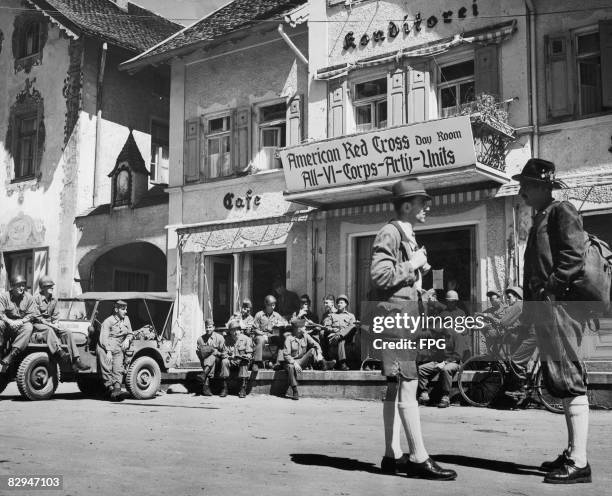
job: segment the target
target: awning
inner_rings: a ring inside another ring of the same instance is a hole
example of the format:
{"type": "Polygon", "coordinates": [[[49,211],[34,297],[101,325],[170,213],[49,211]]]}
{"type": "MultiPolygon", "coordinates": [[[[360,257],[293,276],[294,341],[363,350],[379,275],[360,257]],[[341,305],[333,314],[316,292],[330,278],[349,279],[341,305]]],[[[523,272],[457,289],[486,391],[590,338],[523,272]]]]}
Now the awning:
{"type": "Polygon", "coordinates": [[[182,252],[207,252],[234,251],[252,248],[281,246],[286,244],[289,233],[294,225],[299,222],[305,222],[311,218],[312,210],[302,210],[275,217],[263,218],[253,220],[232,222],[222,221],[211,223],[181,227],[177,229],[177,233],[183,241],[182,252]]]}
{"type": "Polygon", "coordinates": [[[396,52],[388,53],[372,57],[361,59],[353,63],[346,63],[319,69],[316,75],[317,80],[327,80],[345,76],[351,71],[359,69],[378,65],[393,61],[398,61],[404,58],[418,58],[429,57],[441,54],[457,46],[468,43],[473,44],[490,44],[499,43],[511,37],[517,29],[517,20],[512,20],[506,22],[458,34],[454,36],[407,48],[401,49],[396,52]]]}

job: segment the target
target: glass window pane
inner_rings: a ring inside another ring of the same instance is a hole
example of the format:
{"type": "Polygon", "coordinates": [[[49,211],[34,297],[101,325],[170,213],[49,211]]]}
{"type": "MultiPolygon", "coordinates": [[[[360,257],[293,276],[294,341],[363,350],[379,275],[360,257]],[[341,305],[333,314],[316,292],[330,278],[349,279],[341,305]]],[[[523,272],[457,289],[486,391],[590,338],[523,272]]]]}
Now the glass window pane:
{"type": "Polygon", "coordinates": [[[472,81],[460,84],[460,104],[465,104],[471,102],[475,100],[475,85],[473,81],[472,81]]]}
{"type": "Polygon", "coordinates": [[[229,153],[230,151],[230,137],[228,136],[224,136],[222,139],[222,151],[225,153],[229,153]]]}
{"type": "Polygon", "coordinates": [[[582,54],[599,52],[600,48],[599,39],[599,32],[589,34],[577,37],[578,50],[578,54],[582,54]]]}
{"type": "Polygon", "coordinates": [[[440,82],[442,83],[466,77],[470,77],[474,75],[474,60],[470,60],[456,64],[445,66],[440,69],[440,82]]]}
{"type": "Polygon", "coordinates": [[[387,103],[386,99],[376,103],[376,128],[383,128],[387,126],[387,103]]]}
{"type": "Polygon", "coordinates": [[[268,128],[266,129],[262,129],[262,147],[276,147],[280,146],[280,128],[268,128]]]}
{"type": "Polygon", "coordinates": [[[599,57],[582,60],[579,64],[580,90],[581,113],[584,115],[602,111],[602,94],[599,57]]]}
{"type": "Polygon", "coordinates": [[[378,79],[362,83],[355,84],[355,99],[357,100],[387,94],[387,77],[378,79]]]}
{"type": "Polygon", "coordinates": [[[367,105],[358,106],[355,108],[356,114],[356,121],[357,125],[372,124],[371,105],[367,105]]]}
{"type": "Polygon", "coordinates": [[[280,103],[263,107],[260,108],[260,122],[267,122],[286,119],[286,105],[283,101],[282,103],[280,103]]]}
{"type": "Polygon", "coordinates": [[[229,116],[225,116],[227,117],[222,117],[209,120],[209,132],[212,133],[217,132],[221,132],[229,130],[229,116]]]}
{"type": "Polygon", "coordinates": [[[456,107],[457,103],[456,94],[456,87],[452,87],[446,88],[441,89],[440,93],[441,97],[441,107],[443,108],[456,107]]]}
{"type": "Polygon", "coordinates": [[[219,148],[220,142],[219,144],[219,139],[209,139],[208,142],[208,152],[209,156],[211,155],[215,155],[219,153],[219,148]]]}

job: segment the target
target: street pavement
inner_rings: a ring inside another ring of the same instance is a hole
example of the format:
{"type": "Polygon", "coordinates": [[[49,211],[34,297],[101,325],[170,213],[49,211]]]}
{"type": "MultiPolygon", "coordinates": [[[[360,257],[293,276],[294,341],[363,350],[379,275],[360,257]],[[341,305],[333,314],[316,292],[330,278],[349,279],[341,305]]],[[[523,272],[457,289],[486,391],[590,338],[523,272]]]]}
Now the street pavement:
{"type": "Polygon", "coordinates": [[[432,457],[459,472],[456,482],[432,482],[379,474],[378,468],[383,448],[380,402],[302,398],[299,402],[259,394],[242,400],[234,396],[205,398],[182,394],[165,394],[147,402],[129,399],[119,404],[84,398],[72,384],[62,384],[53,400],[45,402],[22,402],[13,383],[0,397],[0,475],[62,474],[64,479],[64,491],[4,491],[8,495],[29,494],[171,496],[208,495],[422,495],[608,495],[612,486],[612,411],[591,411],[589,455],[595,482],[576,486],[553,486],[542,483],[542,474],[536,469],[543,460],[555,458],[566,442],[564,417],[539,410],[504,411],[453,406],[447,409],[421,407],[426,444],[432,457]]]}

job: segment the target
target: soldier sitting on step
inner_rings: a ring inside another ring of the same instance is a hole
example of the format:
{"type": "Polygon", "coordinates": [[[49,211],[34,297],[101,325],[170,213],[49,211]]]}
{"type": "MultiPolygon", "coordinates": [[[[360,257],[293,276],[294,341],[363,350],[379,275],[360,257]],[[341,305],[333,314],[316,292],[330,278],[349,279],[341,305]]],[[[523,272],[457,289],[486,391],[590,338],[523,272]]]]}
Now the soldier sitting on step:
{"type": "Polygon", "coordinates": [[[209,378],[215,374],[215,370],[219,370],[226,350],[225,341],[224,337],[215,331],[214,321],[211,319],[205,319],[205,333],[198,338],[196,353],[200,361],[203,371],[200,377],[202,381],[202,389],[201,394],[204,396],[212,396],[209,386],[209,378]]]}
{"type": "Polygon", "coordinates": [[[248,367],[253,355],[253,344],[251,338],[242,334],[240,321],[236,320],[231,320],[228,324],[228,336],[226,337],[225,350],[221,364],[221,372],[220,377],[224,380],[220,397],[227,397],[227,380],[232,370],[237,370],[240,383],[239,397],[243,399],[246,395],[246,382],[249,375],[248,367]]]}

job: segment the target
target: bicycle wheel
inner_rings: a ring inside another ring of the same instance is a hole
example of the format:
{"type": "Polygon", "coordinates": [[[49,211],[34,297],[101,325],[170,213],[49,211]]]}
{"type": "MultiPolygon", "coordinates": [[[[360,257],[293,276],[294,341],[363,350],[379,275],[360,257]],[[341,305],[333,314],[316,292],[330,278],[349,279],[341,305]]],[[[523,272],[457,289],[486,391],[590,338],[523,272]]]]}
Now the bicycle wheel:
{"type": "Polygon", "coordinates": [[[564,413],[564,408],[561,399],[554,396],[548,392],[543,384],[542,369],[539,367],[533,379],[533,386],[536,391],[540,403],[549,411],[553,413],[560,414],[564,413]]]}
{"type": "Polygon", "coordinates": [[[490,405],[503,389],[505,370],[501,363],[487,355],[480,355],[469,358],[460,368],[457,379],[459,391],[462,396],[469,405],[480,407],[485,407],[490,405]]]}

